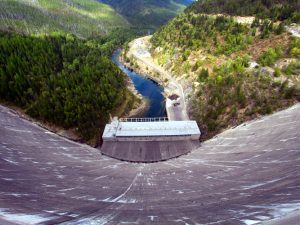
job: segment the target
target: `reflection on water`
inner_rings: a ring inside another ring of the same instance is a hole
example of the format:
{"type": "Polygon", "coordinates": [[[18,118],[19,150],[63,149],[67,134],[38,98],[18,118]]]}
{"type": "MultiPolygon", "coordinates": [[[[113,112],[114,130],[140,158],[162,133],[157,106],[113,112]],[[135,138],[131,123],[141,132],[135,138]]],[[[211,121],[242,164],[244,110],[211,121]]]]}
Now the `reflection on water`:
{"type": "Polygon", "coordinates": [[[134,85],[136,89],[139,93],[150,101],[150,105],[149,109],[145,114],[143,117],[164,117],[166,116],[165,105],[165,99],[163,95],[163,91],[164,91],[163,87],[148,79],[141,75],[126,68],[125,68],[123,64],[119,62],[119,56],[121,52],[121,50],[116,50],[112,57],[112,61],[132,80],[134,85]]]}

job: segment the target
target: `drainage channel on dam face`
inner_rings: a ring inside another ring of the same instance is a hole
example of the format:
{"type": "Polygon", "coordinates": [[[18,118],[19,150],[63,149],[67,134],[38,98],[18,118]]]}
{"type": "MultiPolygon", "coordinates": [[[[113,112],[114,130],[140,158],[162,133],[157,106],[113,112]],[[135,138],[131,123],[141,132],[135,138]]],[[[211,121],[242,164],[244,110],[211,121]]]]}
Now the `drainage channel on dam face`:
{"type": "Polygon", "coordinates": [[[165,98],[163,95],[164,90],[163,87],[157,84],[151,80],[146,78],[146,77],[131,70],[127,68],[119,61],[119,57],[121,53],[121,52],[120,48],[119,50],[115,51],[112,57],[112,61],[131,79],[137,91],[144,97],[149,100],[150,106],[148,110],[143,116],[144,117],[165,117],[166,115],[165,102],[165,98]]]}

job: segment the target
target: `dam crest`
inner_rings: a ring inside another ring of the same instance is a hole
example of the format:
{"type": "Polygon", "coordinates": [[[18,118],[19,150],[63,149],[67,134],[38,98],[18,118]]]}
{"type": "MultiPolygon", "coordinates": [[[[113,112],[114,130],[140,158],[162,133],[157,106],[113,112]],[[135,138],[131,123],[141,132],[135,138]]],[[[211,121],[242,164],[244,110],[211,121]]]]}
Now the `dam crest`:
{"type": "Polygon", "coordinates": [[[199,141],[201,133],[196,122],[197,121],[169,121],[168,118],[162,117],[156,118],[126,118],[120,119],[114,118],[111,123],[106,125],[103,135],[103,144],[101,148],[102,154],[121,160],[133,162],[156,162],[178,157],[187,153],[199,146],[199,141]]]}

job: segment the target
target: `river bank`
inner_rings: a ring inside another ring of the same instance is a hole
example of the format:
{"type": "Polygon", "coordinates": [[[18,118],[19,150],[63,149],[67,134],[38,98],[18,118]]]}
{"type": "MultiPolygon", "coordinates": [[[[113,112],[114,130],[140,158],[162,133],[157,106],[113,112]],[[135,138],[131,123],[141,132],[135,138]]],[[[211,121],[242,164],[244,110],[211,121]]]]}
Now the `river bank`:
{"type": "Polygon", "coordinates": [[[166,109],[168,116],[169,120],[180,121],[185,120],[189,120],[189,116],[187,112],[187,104],[189,101],[189,94],[192,90],[190,87],[190,83],[185,80],[182,80],[178,77],[172,74],[156,63],[152,57],[150,51],[151,46],[150,41],[151,36],[147,36],[136,39],[129,43],[129,48],[127,52],[123,54],[122,60],[128,67],[132,68],[132,70],[140,72],[147,75],[146,76],[154,80],[165,88],[163,94],[166,98],[166,109]],[[166,97],[173,96],[177,94],[178,98],[175,105],[174,101],[166,97]]]}
{"type": "Polygon", "coordinates": [[[126,53],[122,51],[119,58],[120,62],[128,69],[140,74],[146,78],[152,80],[165,88],[167,88],[169,82],[168,78],[163,76],[153,68],[144,63],[139,60],[137,60],[134,56],[132,49],[133,42],[129,43],[130,47],[130,48],[128,52],[126,53]]]}
{"type": "MultiPolygon", "coordinates": [[[[150,107],[150,100],[144,97],[138,92],[130,78],[128,76],[128,88],[139,100],[140,98],[140,102],[136,102],[136,106],[127,114],[125,116],[130,118],[139,117],[143,117],[149,109],[150,107]]],[[[146,69],[142,67],[132,68],[132,65],[131,67],[130,62],[126,62],[125,58],[123,56],[123,51],[122,51],[119,56],[119,60],[124,66],[126,68],[129,70],[134,71],[145,77],[147,79],[151,79],[151,77],[147,76],[147,71],[146,69]]],[[[164,84],[160,83],[158,84],[164,86],[162,85],[164,84]]]]}
{"type": "MultiPolygon", "coordinates": [[[[128,93],[126,97],[120,106],[113,112],[111,112],[111,116],[126,117],[134,117],[163,116],[165,112],[164,107],[161,107],[161,103],[164,102],[164,98],[161,94],[162,90],[162,87],[158,86],[151,81],[144,78],[141,74],[137,74],[129,70],[122,65],[119,61],[119,53],[118,53],[116,62],[117,66],[121,69],[128,75],[127,84],[128,93]]],[[[31,122],[49,131],[67,139],[81,143],[89,144],[92,147],[98,147],[101,143],[102,137],[102,133],[105,124],[101,125],[97,131],[94,138],[90,140],[86,140],[80,136],[76,128],[67,129],[63,127],[54,124],[48,121],[40,119],[36,119],[31,117],[27,114],[25,110],[11,103],[7,102],[0,102],[0,104],[10,109],[12,113],[21,118],[31,122]]]]}
{"type": "Polygon", "coordinates": [[[149,109],[150,107],[150,102],[139,93],[136,89],[133,83],[130,79],[128,76],[127,87],[132,94],[136,97],[136,99],[132,108],[129,112],[124,114],[124,117],[134,118],[135,117],[143,117],[149,109]]]}
{"type": "Polygon", "coordinates": [[[166,117],[165,106],[165,96],[163,95],[164,91],[163,86],[159,82],[155,81],[149,77],[145,71],[141,70],[137,70],[134,68],[122,57],[121,50],[117,50],[113,55],[112,60],[129,78],[128,85],[128,89],[136,96],[140,99],[140,103],[134,107],[132,111],[124,116],[129,117],[166,117]]]}

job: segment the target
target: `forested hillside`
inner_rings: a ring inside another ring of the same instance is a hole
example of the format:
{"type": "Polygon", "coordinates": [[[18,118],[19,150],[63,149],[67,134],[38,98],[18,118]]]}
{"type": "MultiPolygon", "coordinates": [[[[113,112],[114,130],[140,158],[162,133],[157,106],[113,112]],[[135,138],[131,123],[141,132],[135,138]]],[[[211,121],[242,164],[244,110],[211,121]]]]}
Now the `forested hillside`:
{"type": "Polygon", "coordinates": [[[186,10],[186,12],[202,13],[211,14],[227,14],[235,16],[256,16],[260,18],[264,19],[268,18],[274,20],[281,20],[291,19],[295,22],[300,22],[300,0],[199,0],[186,10]]]}
{"type": "Polygon", "coordinates": [[[126,76],[109,60],[114,50],[135,36],[144,32],[141,27],[135,28],[131,26],[127,20],[108,5],[95,0],[1,0],[0,5],[0,98],[2,103],[23,108],[27,114],[51,126],[62,127],[75,133],[85,141],[95,144],[99,138],[110,113],[121,116],[130,111],[137,98],[126,88],[126,76]]]}
{"type": "Polygon", "coordinates": [[[63,33],[72,33],[81,38],[85,38],[107,34],[112,29],[118,27],[127,27],[128,23],[125,18],[119,15],[114,9],[107,5],[100,3],[95,0],[0,0],[0,30],[18,32],[24,34],[47,34],[56,31],[63,33]]]}
{"type": "Polygon", "coordinates": [[[99,0],[99,1],[110,5],[116,9],[116,10],[130,21],[132,25],[137,26],[145,28],[154,28],[161,25],[165,23],[172,18],[176,16],[178,12],[182,12],[188,4],[189,5],[193,0],[99,0]]]}
{"type": "Polygon", "coordinates": [[[24,34],[42,34],[54,32],[71,33],[81,38],[87,38],[106,35],[113,29],[117,27],[138,27],[141,29],[152,30],[163,24],[184,10],[186,6],[192,3],[192,0],[109,0],[0,0],[0,30],[18,32],[24,34]]]}
{"type": "MultiPolygon", "coordinates": [[[[108,114],[119,107],[123,104],[122,109],[129,107],[133,100],[133,96],[127,89],[125,83],[125,75],[113,64],[109,58],[112,50],[123,40],[110,38],[110,40],[103,38],[96,40],[87,41],[81,40],[72,35],[55,35],[35,37],[8,33],[0,33],[0,99],[16,105],[25,109],[27,113],[33,117],[61,126],[68,129],[73,128],[86,141],[94,139],[101,133],[101,130],[108,119],[108,114]]],[[[121,32],[124,38],[126,38],[125,32],[121,32]]]]}
{"type": "MultiPolygon", "coordinates": [[[[286,32],[285,26],[292,22],[294,12],[287,17],[278,17],[273,19],[288,19],[283,22],[266,19],[256,19],[251,22],[240,23],[235,17],[216,15],[218,13],[223,13],[230,1],[215,1],[200,1],[196,3],[156,32],[151,39],[152,47],[152,55],[156,62],[172,73],[179,80],[185,85],[185,90],[193,90],[186,94],[190,99],[190,113],[198,122],[205,134],[204,138],[210,137],[224,129],[257,117],[286,107],[300,100],[300,39],[292,36],[286,32]],[[207,11],[200,9],[202,5],[208,5],[207,11]],[[202,13],[214,13],[212,15],[202,13]],[[198,6],[200,13],[196,10],[198,6]]],[[[254,6],[243,1],[244,6],[236,7],[232,14],[247,15],[253,16],[250,6],[254,6]],[[242,13],[236,11],[244,8],[251,11],[242,13]]],[[[295,11],[295,5],[284,5],[279,12],[285,11],[285,7],[290,10],[295,11]]],[[[241,1],[233,1],[241,5],[241,1]]]]}

